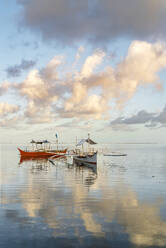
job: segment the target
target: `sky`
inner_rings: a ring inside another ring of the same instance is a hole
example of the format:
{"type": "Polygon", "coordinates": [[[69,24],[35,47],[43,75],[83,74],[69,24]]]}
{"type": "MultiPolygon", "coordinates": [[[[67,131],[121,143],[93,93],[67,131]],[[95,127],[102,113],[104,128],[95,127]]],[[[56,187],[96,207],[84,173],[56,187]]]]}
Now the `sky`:
{"type": "Polygon", "coordinates": [[[84,138],[89,133],[98,143],[140,143],[150,142],[164,143],[166,128],[166,22],[166,0],[160,0],[76,0],[8,0],[0,2],[0,27],[1,31],[0,42],[1,59],[0,64],[0,133],[1,143],[16,142],[28,142],[32,139],[48,139],[54,142],[56,132],[60,142],[75,142],[75,137],[84,138]]]}

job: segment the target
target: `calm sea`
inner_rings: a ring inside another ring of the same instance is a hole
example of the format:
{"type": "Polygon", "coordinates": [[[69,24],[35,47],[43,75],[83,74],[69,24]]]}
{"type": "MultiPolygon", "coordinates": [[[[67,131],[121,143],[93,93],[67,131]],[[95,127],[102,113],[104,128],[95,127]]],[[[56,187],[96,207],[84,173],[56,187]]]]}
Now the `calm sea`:
{"type": "Polygon", "coordinates": [[[65,159],[60,159],[54,160],[54,164],[46,160],[22,161],[20,164],[20,158],[15,145],[0,145],[0,248],[15,248],[62,247],[121,248],[140,248],[149,247],[151,248],[166,247],[166,146],[157,144],[151,145],[146,145],[122,144],[120,145],[107,145],[107,153],[110,151],[118,151],[127,153],[127,157],[108,157],[98,153],[98,162],[97,167],[93,169],[85,167],[74,166],[65,159]]]}

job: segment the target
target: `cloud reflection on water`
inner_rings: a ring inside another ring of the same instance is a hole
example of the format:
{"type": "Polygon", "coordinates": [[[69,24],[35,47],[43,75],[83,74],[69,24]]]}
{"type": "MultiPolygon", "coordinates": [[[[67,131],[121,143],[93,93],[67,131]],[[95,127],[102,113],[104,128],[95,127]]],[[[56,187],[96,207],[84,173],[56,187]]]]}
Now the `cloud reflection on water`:
{"type": "MultiPolygon", "coordinates": [[[[12,214],[6,214],[6,217],[14,219],[13,214],[19,223],[28,218],[33,219],[47,225],[49,229],[52,229],[52,234],[54,238],[71,236],[76,238],[85,237],[91,235],[96,238],[99,237],[112,240],[114,229],[112,225],[114,223],[120,235],[127,232],[130,243],[140,246],[150,246],[161,247],[166,245],[166,222],[161,219],[160,214],[161,200],[156,199],[153,204],[139,200],[137,195],[131,187],[121,180],[114,185],[110,184],[110,179],[106,173],[100,173],[100,167],[95,181],[93,177],[94,175],[92,170],[85,168],[80,168],[72,166],[69,167],[61,162],[58,166],[48,166],[48,172],[40,170],[41,173],[32,173],[31,167],[26,167],[26,186],[19,189],[15,195],[15,200],[8,198],[8,202],[2,194],[2,202],[8,204],[16,202],[21,204],[21,209],[26,211],[27,218],[20,218],[17,211],[12,214]],[[94,182],[89,185],[85,185],[87,177],[92,177],[94,182]]],[[[25,169],[24,164],[22,169],[25,169]]]]}

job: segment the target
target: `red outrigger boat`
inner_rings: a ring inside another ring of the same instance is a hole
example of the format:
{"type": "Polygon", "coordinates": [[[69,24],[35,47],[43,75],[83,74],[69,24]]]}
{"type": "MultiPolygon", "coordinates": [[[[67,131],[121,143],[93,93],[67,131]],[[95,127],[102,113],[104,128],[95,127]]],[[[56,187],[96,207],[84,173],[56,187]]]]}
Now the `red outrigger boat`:
{"type": "Polygon", "coordinates": [[[56,150],[51,149],[50,144],[51,143],[46,140],[42,141],[37,141],[32,140],[31,142],[32,146],[32,149],[28,150],[23,150],[19,148],[18,149],[22,157],[41,158],[47,158],[53,156],[55,157],[53,158],[59,158],[57,157],[64,156],[66,154],[67,150],[67,148],[65,149],[58,149],[58,146],[56,150]],[[35,148],[34,146],[35,144],[35,148]],[[39,144],[39,148],[38,146],[39,144]],[[48,145],[50,146],[47,146],[48,145]]]}
{"type": "Polygon", "coordinates": [[[58,158],[59,157],[65,155],[67,151],[67,149],[62,150],[48,151],[37,151],[39,150],[35,151],[24,151],[19,148],[18,149],[19,151],[21,156],[26,157],[49,157],[53,156],[58,158]]]}

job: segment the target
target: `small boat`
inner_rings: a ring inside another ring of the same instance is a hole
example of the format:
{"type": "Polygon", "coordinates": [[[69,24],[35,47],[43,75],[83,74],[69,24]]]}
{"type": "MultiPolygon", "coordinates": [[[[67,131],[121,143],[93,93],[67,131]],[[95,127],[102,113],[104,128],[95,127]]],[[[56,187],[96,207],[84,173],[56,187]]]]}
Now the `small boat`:
{"type": "Polygon", "coordinates": [[[21,156],[26,157],[52,157],[50,156],[58,157],[62,156],[67,153],[67,148],[65,149],[57,149],[59,148],[53,150],[52,148],[51,150],[50,142],[46,140],[42,141],[36,141],[32,140],[30,143],[32,144],[32,149],[28,150],[29,149],[23,150],[19,148],[18,149],[19,151],[21,156]]]}
{"type": "Polygon", "coordinates": [[[82,150],[78,149],[76,149],[76,153],[73,157],[73,162],[78,164],[81,165],[89,165],[93,166],[97,165],[97,151],[91,150],[89,147],[89,145],[93,145],[97,144],[97,143],[90,139],[90,135],[88,133],[88,139],[83,139],[75,146],[82,146],[82,150]],[[88,150],[89,151],[85,152],[83,147],[84,143],[87,143],[88,145],[88,150]]]}
{"type": "Polygon", "coordinates": [[[91,153],[93,154],[86,152],[88,153],[81,154],[73,157],[73,161],[79,164],[80,165],[85,165],[83,164],[90,165],[96,165],[97,163],[97,152],[91,153]]]}
{"type": "Polygon", "coordinates": [[[53,157],[51,156],[58,157],[63,156],[66,152],[68,150],[64,149],[66,150],[63,150],[63,153],[61,150],[58,154],[58,152],[52,152],[45,150],[47,151],[41,150],[43,151],[38,150],[34,151],[25,151],[19,148],[18,149],[19,151],[21,156],[26,157],[33,157],[31,158],[36,157],[53,157]]]}
{"type": "Polygon", "coordinates": [[[124,153],[112,152],[110,153],[105,153],[102,155],[107,156],[126,156],[128,155],[124,153]]]}

